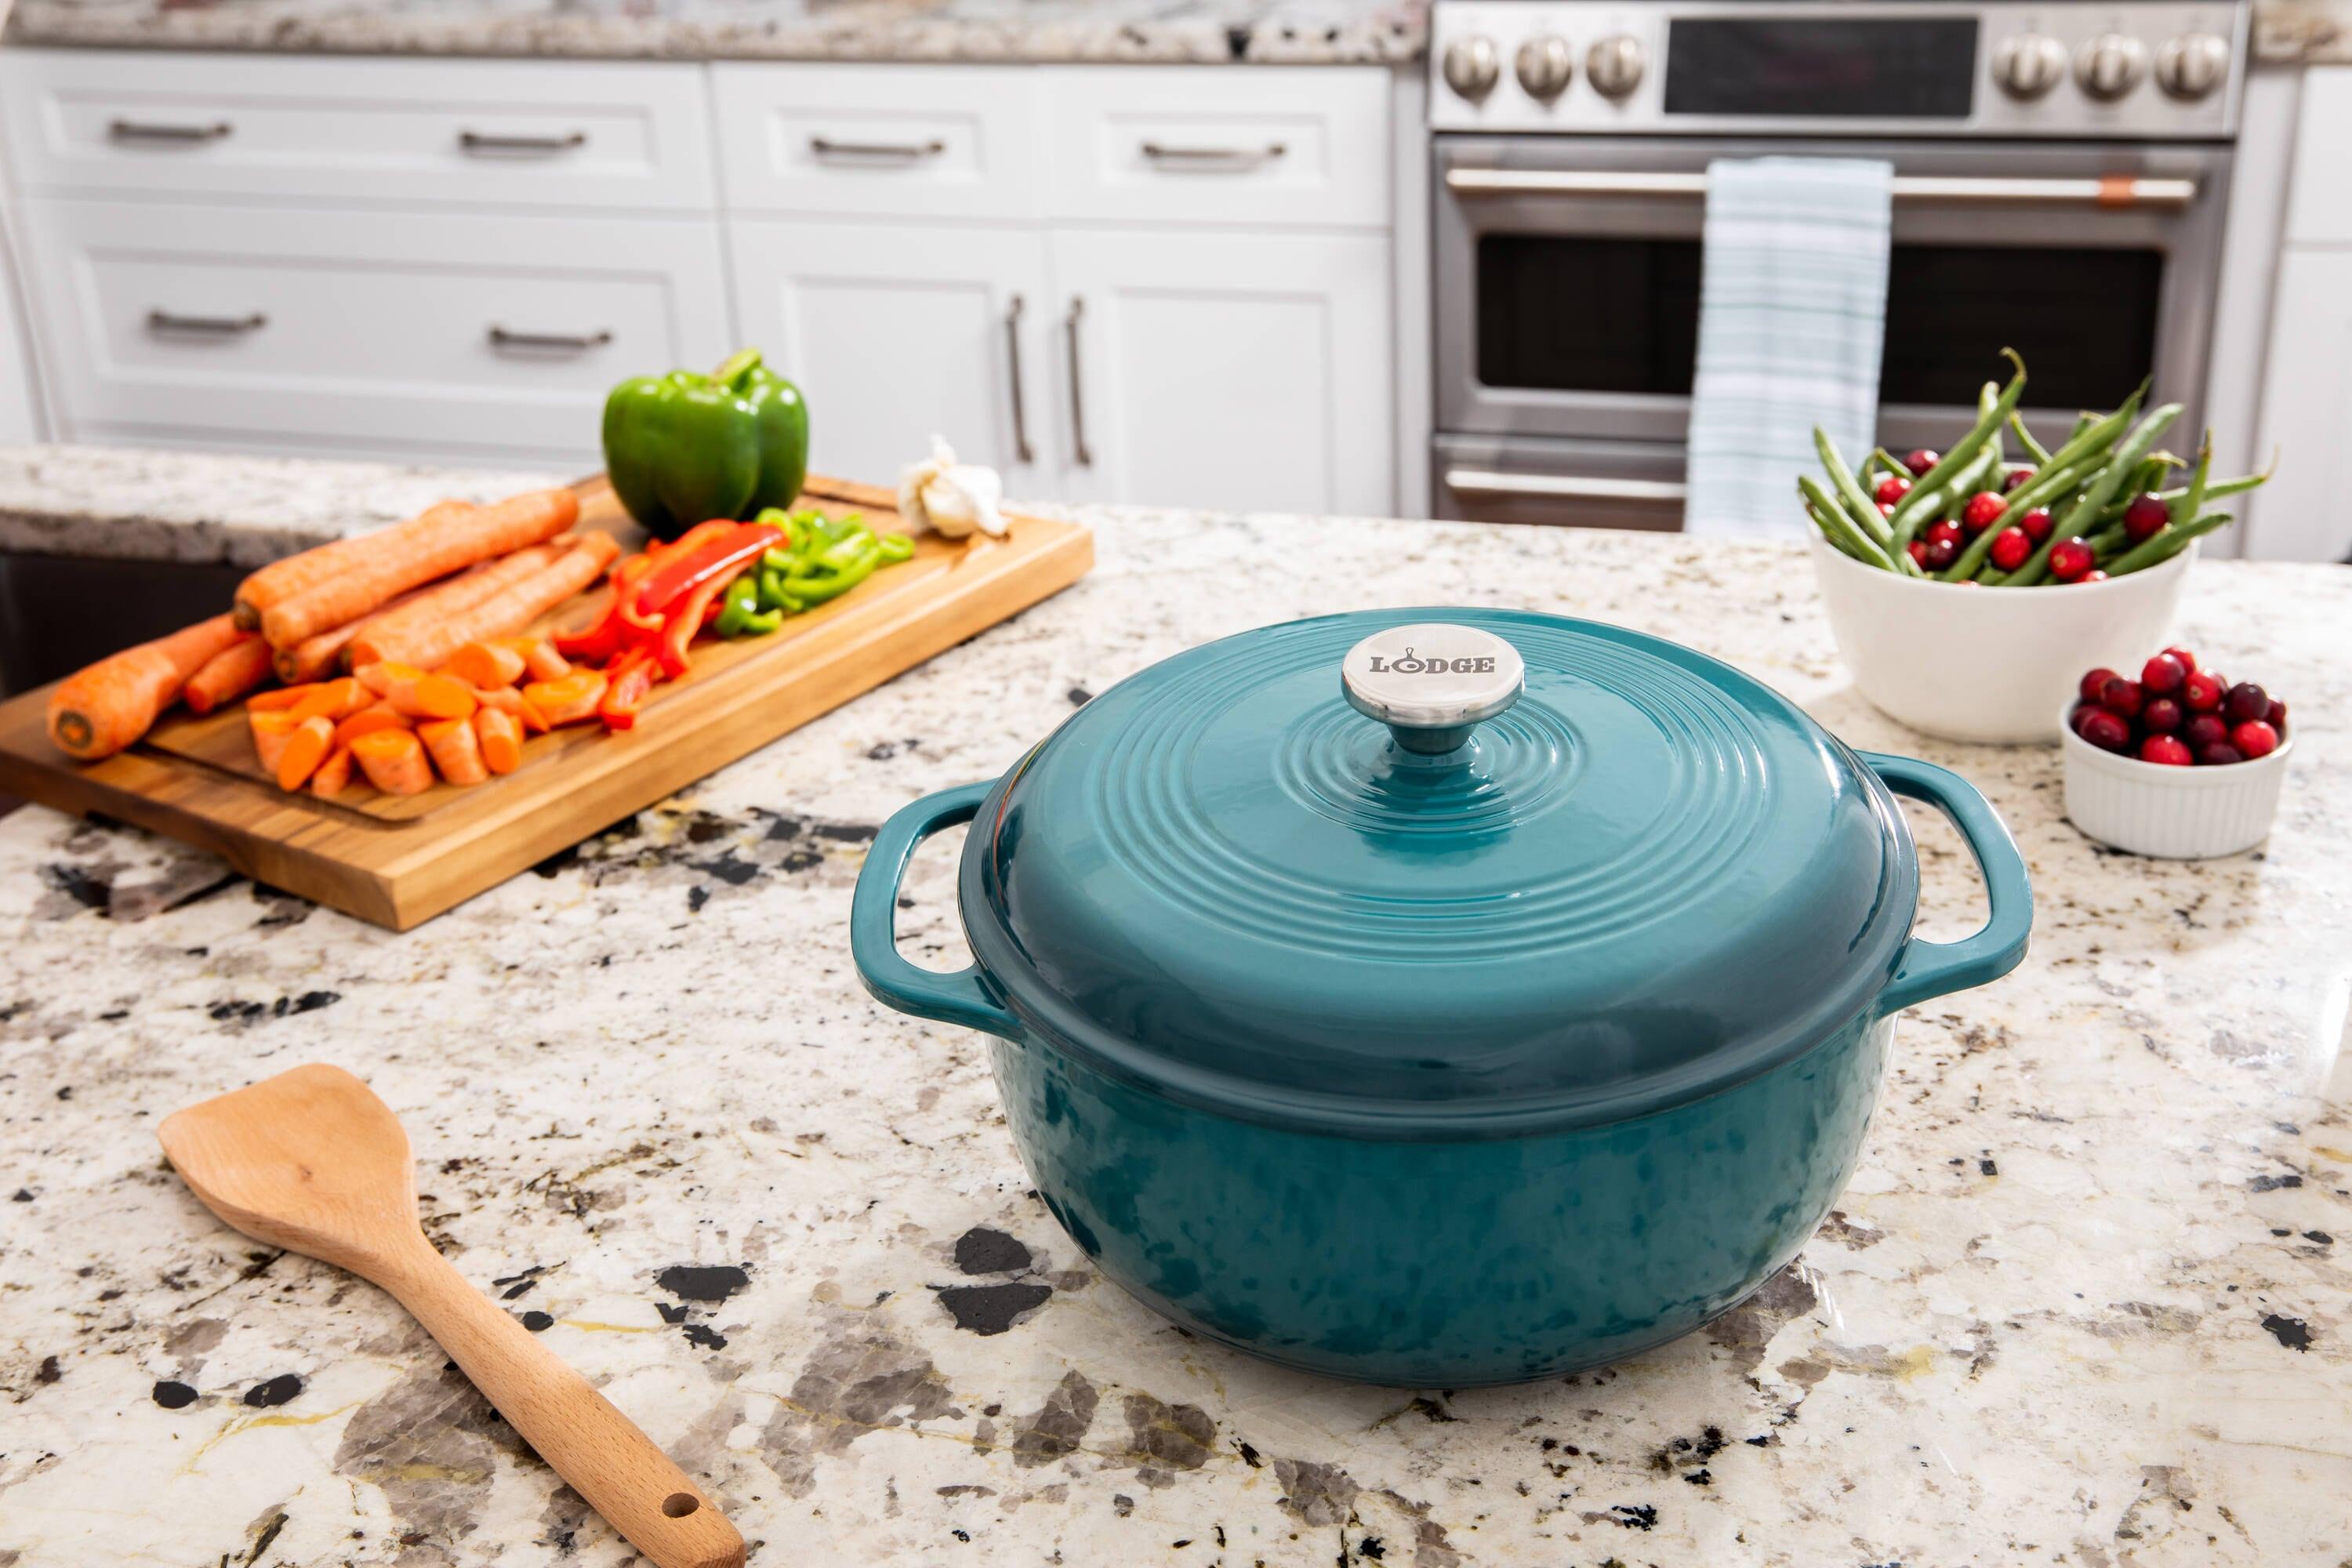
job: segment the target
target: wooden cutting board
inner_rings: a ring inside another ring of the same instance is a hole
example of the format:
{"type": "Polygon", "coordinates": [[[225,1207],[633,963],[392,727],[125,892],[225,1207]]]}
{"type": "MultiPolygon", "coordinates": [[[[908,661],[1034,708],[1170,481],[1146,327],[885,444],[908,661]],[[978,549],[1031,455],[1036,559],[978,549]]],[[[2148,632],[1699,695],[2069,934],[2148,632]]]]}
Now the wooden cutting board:
{"type": "MultiPolygon", "coordinates": [[[[1082,525],[1015,515],[1007,539],[950,542],[922,533],[912,561],[878,571],[852,593],[794,618],[768,637],[698,642],[689,676],[656,689],[632,731],[607,735],[600,725],[573,726],[529,740],[517,772],[468,789],[442,785],[413,797],[380,795],[359,782],[334,802],[278,791],[254,758],[242,704],[201,719],[176,710],[135,747],[98,763],[80,765],[55,749],[44,731],[47,687],[0,703],[0,789],[71,813],[100,813],[211,850],[253,879],[393,930],[406,930],[630,815],[1078,580],[1093,563],[1092,533],[1082,525]]],[[[798,504],[863,513],[879,532],[899,527],[892,491],[812,476],[798,504]]],[[[635,531],[600,479],[582,484],[582,526],[635,531]]],[[[576,626],[602,603],[601,588],[557,612],[554,623],[576,626]]]]}

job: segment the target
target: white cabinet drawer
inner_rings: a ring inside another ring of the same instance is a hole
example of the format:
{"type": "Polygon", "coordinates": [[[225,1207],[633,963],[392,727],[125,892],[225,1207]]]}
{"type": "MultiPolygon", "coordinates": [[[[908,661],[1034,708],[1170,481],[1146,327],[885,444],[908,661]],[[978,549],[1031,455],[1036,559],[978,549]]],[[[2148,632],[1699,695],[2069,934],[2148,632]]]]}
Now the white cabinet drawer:
{"type": "Polygon", "coordinates": [[[1385,227],[1390,222],[1390,75],[1384,70],[1312,67],[1213,69],[1187,67],[1109,66],[1055,68],[1048,95],[1048,211],[1061,219],[1226,222],[1253,225],[1385,227]]]}
{"type": "Polygon", "coordinates": [[[716,229],[692,221],[407,215],[38,199],[24,205],[59,401],[72,430],[190,432],[349,449],[530,452],[562,459],[596,451],[602,397],[623,375],[716,363],[730,348],[716,229]]]}
{"type": "Polygon", "coordinates": [[[360,59],[257,56],[12,50],[0,55],[0,110],[20,183],[30,193],[139,192],[398,202],[709,211],[716,204],[708,126],[699,68],[682,64],[360,59]]]}
{"type": "Polygon", "coordinates": [[[735,209],[802,214],[1029,220],[1036,215],[1038,74],[1023,67],[721,63],[712,68],[714,107],[727,200],[735,209]]]}

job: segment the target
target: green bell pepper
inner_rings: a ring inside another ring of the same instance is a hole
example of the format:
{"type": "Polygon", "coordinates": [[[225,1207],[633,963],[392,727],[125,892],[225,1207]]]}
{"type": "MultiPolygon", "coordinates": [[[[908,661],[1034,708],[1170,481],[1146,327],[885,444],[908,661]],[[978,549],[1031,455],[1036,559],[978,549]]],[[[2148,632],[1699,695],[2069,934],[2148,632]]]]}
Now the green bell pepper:
{"type": "Polygon", "coordinates": [[[633,519],[659,539],[674,539],[696,523],[717,518],[749,520],[764,508],[787,506],[797,495],[806,474],[808,410],[795,385],[764,367],[758,349],[743,349],[708,376],[686,370],[625,380],[612,389],[604,406],[602,437],[606,467],[614,489],[633,519]]]}

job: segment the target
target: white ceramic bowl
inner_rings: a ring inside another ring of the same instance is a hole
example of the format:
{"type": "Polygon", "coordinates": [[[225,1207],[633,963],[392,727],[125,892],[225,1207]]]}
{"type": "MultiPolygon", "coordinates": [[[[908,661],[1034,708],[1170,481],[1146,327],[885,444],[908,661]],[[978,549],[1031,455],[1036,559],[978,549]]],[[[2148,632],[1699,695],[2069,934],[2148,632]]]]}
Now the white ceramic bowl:
{"type": "Polygon", "coordinates": [[[2165,643],[2197,543],[2161,564],[2103,583],[2013,589],[1946,584],[1906,577],[1855,563],[1816,535],[1811,541],[1816,573],[1839,650],[1864,697],[1891,717],[1928,735],[1961,742],[2005,743],[2045,742],[2059,737],[2064,708],[2084,672],[2101,666],[2133,670],[2165,643]]]}
{"type": "Polygon", "coordinates": [[[2255,847],[2267,837],[2276,812],[2287,762],[2294,748],[2293,730],[2270,755],[2235,764],[2186,767],[2154,764],[2099,749],[2084,740],[2064,722],[2075,704],[2070,700],[2059,710],[2067,816],[2084,834],[2124,851],[2155,858],[2200,858],[2234,854],[2255,847]]]}

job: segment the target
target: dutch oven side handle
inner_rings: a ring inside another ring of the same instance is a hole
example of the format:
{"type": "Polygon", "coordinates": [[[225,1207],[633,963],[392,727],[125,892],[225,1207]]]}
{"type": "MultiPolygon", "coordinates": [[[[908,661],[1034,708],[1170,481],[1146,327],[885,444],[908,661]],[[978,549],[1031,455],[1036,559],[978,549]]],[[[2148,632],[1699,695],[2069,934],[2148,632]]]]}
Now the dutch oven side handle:
{"type": "Polygon", "coordinates": [[[1966,840],[1987,885],[1990,913],[1986,925],[1969,937],[1948,943],[1910,939],[1881,1001],[1882,1012],[1891,1014],[1933,997],[1986,984],[2013,970],[2026,954],[2032,921],[2032,901],[2025,865],[2011,837],[1990,804],[1971,784],[1948,770],[1915,759],[1863,752],[1858,755],[1895,793],[1925,802],[1941,811],[1966,840]]]}
{"type": "Polygon", "coordinates": [[[995,987],[976,965],[949,973],[919,968],[900,956],[896,944],[895,921],[899,886],[914,850],[935,832],[972,819],[995,781],[987,781],[929,795],[899,810],[887,822],[872,843],[856,885],[851,922],[853,958],[862,983],[877,1000],[900,1012],[977,1029],[1015,1041],[1024,1037],[1021,1022],[1002,1004],[995,987]]]}

